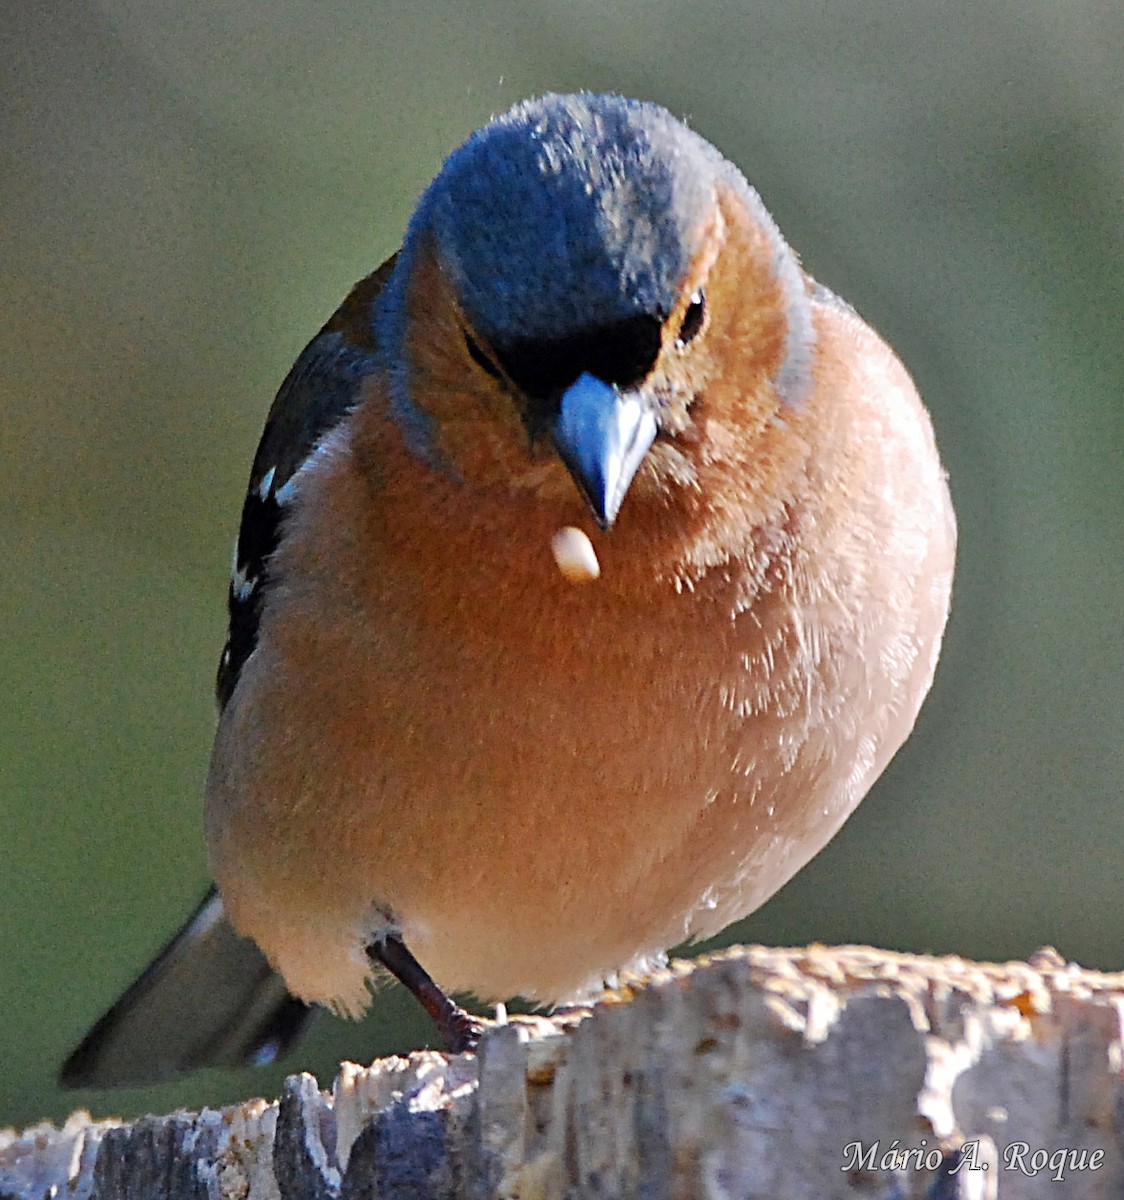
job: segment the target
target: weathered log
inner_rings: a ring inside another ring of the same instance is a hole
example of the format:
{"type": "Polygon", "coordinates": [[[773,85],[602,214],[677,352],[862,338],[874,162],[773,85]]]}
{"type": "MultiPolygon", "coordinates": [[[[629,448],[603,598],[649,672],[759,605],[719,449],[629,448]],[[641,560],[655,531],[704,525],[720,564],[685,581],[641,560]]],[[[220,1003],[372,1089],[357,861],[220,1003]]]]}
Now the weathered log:
{"type": "Polygon", "coordinates": [[[1124,1195],[1124,976],[1089,972],[1043,950],[1028,963],[991,964],[893,954],[864,947],[741,948],[696,964],[683,964],[605,998],[590,1012],[514,1019],[487,1032],[476,1055],[451,1059],[428,1051],[379,1061],[367,1069],[345,1063],[329,1094],[309,1075],[291,1076],[278,1103],[254,1099],[224,1110],[146,1118],[128,1125],[75,1113],[64,1127],[0,1133],[0,1198],[142,1200],[230,1197],[240,1200],[400,1200],[585,1197],[712,1200],[843,1197],[1103,1197],[1124,1195]]]}

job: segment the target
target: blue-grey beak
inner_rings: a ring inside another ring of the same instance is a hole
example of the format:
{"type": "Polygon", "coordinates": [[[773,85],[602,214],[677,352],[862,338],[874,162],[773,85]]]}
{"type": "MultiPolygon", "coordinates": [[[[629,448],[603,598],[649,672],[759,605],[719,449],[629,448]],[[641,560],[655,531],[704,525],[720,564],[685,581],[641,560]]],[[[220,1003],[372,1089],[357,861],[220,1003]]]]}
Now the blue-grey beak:
{"type": "Polygon", "coordinates": [[[657,424],[651,408],[642,395],[634,391],[623,392],[588,373],[583,373],[562,395],[558,414],[548,427],[549,435],[557,452],[590,506],[599,525],[605,530],[612,525],[633,479],[656,436],[657,424]]]}

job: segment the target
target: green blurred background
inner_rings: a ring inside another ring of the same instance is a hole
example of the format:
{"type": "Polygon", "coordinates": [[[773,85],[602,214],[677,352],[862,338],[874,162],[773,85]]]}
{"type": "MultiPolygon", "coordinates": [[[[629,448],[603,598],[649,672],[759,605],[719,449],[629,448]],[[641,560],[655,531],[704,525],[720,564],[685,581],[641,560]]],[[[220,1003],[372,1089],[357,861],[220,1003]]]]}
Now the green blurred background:
{"type": "MultiPolygon", "coordinates": [[[[223,631],[227,563],[245,479],[267,404],[293,358],[352,283],[396,247],[413,202],[449,150],[491,114],[536,91],[589,87],[661,101],[739,162],[815,275],[850,299],[898,347],[931,407],[961,520],[961,550],[954,614],[937,683],[914,737],[831,847],[737,933],[741,939],[854,941],[980,957],[1023,956],[1047,941],[1090,966],[1124,965],[1124,926],[1119,915],[1124,765],[1124,426],[1122,340],[1124,257],[1124,8],[1095,0],[939,3],[934,0],[598,3],[483,0],[472,5],[146,0],[0,3],[0,453],[5,495],[0,576],[4,630],[0,752],[0,1125],[61,1116],[80,1101],[101,1115],[218,1102],[277,1089],[282,1071],[202,1075],[176,1086],[110,1095],[57,1093],[52,1076],[67,1050],[177,924],[206,882],[199,799],[212,727],[211,685],[223,631]]],[[[362,1026],[323,1018],[312,1045],[289,1062],[331,1078],[337,1061],[420,1044],[426,1033],[400,995],[387,990],[362,1026]]]]}

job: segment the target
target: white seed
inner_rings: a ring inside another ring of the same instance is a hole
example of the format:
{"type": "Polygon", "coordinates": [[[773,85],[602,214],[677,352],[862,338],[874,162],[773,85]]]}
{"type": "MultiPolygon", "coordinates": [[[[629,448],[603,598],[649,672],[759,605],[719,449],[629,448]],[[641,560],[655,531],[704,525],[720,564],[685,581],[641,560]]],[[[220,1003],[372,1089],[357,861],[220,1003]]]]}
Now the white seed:
{"type": "Polygon", "coordinates": [[[588,536],[578,528],[567,526],[558,530],[551,539],[551,549],[560,572],[571,583],[589,582],[598,578],[600,574],[600,565],[594,548],[588,536]]]}

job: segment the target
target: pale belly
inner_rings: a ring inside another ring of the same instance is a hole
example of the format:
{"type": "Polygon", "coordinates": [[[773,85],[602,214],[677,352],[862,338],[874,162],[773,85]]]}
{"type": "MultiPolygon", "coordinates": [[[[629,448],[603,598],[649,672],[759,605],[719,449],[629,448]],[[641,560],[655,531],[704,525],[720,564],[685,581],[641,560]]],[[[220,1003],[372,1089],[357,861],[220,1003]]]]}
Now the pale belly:
{"type": "Polygon", "coordinates": [[[388,624],[366,654],[354,654],[313,700],[326,719],[316,730],[286,720],[287,699],[275,686],[268,655],[251,662],[218,736],[242,747],[233,770],[211,779],[207,819],[216,877],[236,926],[257,940],[297,994],[353,1011],[364,1006],[365,945],[381,928],[396,927],[419,960],[447,990],[557,1002],[587,994],[618,969],[642,964],[687,937],[709,935],[758,906],[827,843],[908,733],[931,677],[941,625],[927,642],[901,613],[861,611],[821,599],[796,609],[780,592],[735,616],[726,585],[667,595],[642,613],[613,607],[612,597],[559,592],[542,605],[506,606],[519,615],[469,644],[453,630],[426,626],[416,607],[398,606],[411,617],[388,624]],[[911,644],[886,681],[886,645],[911,644]]]}

